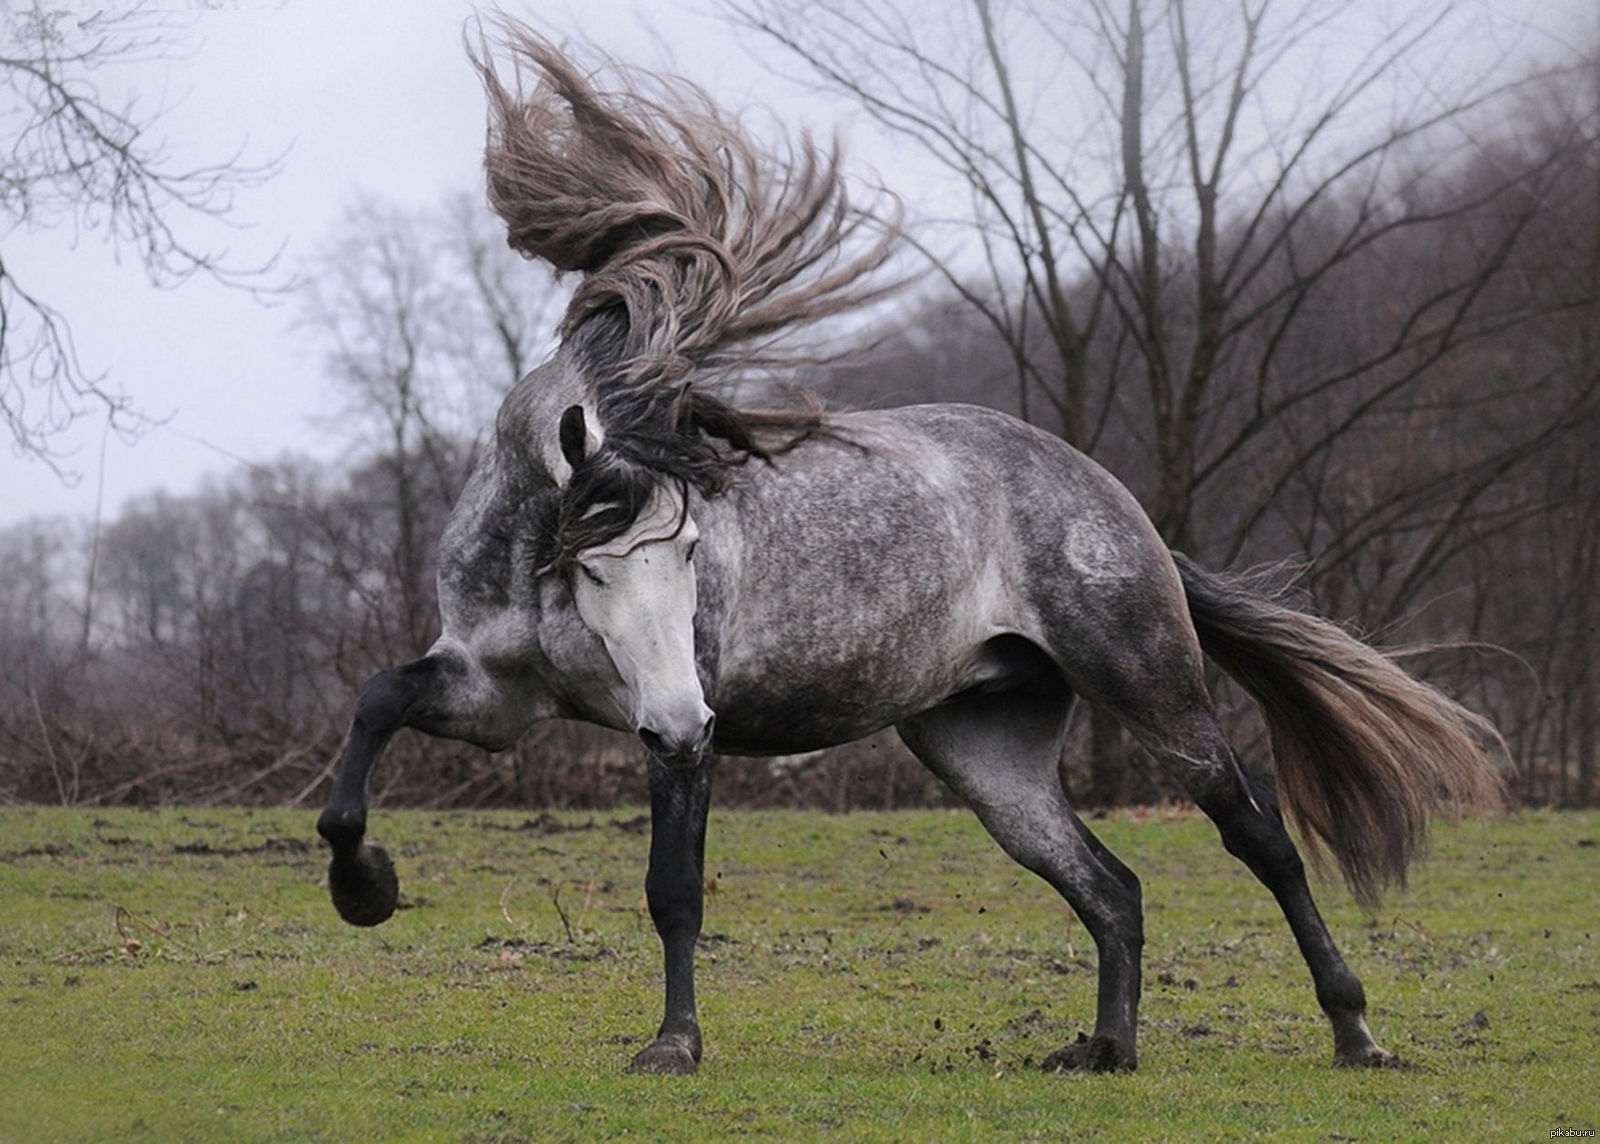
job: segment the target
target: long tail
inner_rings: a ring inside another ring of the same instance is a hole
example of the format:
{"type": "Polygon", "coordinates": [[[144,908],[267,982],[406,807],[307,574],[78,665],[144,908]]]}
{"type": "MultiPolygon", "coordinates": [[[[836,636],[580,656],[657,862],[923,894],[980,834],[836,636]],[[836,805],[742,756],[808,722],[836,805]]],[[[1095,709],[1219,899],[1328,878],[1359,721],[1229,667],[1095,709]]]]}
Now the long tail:
{"type": "Polygon", "coordinates": [[[1258,702],[1267,723],[1276,760],[1280,799],[1316,859],[1322,846],[1331,851],[1357,900],[1371,908],[1385,884],[1404,884],[1409,865],[1425,849],[1429,811],[1435,808],[1461,809],[1499,805],[1504,792],[1485,748],[1501,740],[1489,722],[1408,674],[1393,661],[1330,622],[1286,607],[1241,578],[1217,575],[1175,556],[1202,649],[1258,702]]]}

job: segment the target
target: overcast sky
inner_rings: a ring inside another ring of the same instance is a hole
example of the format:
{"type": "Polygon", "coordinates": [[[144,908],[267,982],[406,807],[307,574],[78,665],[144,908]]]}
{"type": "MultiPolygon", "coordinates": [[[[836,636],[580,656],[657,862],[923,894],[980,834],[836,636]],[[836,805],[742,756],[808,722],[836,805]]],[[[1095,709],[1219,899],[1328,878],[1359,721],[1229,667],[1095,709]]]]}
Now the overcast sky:
{"type": "MultiPolygon", "coordinates": [[[[248,156],[263,159],[285,152],[282,172],[265,185],[239,194],[237,215],[250,229],[217,234],[241,265],[264,259],[283,244],[282,265],[291,268],[323,240],[345,204],[364,191],[408,207],[432,206],[452,189],[478,190],[484,123],[483,92],[463,50],[463,29],[474,8],[464,0],[342,0],[198,15],[188,56],[141,67],[131,81],[146,104],[166,107],[158,129],[178,157],[216,161],[245,144],[248,156]]],[[[291,450],[335,458],[342,444],[308,339],[292,328],[293,303],[265,307],[248,295],[199,278],[169,290],[152,290],[136,260],[118,263],[96,234],[5,234],[7,268],[68,317],[82,363],[165,423],[130,446],[111,435],[104,449],[105,513],[110,518],[128,497],[159,486],[183,493],[233,467],[233,457],[259,462],[291,450]]],[[[736,105],[760,102],[803,116],[795,95],[754,65],[725,26],[684,6],[602,0],[541,0],[530,9],[548,32],[586,36],[626,60],[674,67],[736,105]]],[[[46,466],[0,446],[0,526],[34,515],[93,515],[98,488],[104,418],[90,418],[57,443],[81,479],[67,485],[46,466]]],[[[112,91],[124,77],[105,77],[112,91]]]]}
{"type": "MultiPolygon", "coordinates": [[[[323,240],[342,208],[362,191],[411,207],[435,205],[449,190],[478,188],[484,116],[482,90],[463,53],[462,33],[473,7],[464,0],[342,0],[199,14],[187,55],[142,67],[129,81],[147,105],[165,107],[159,130],[179,157],[214,161],[245,145],[247,158],[284,154],[282,172],[263,187],[241,193],[236,217],[251,227],[224,236],[239,263],[264,258],[283,245],[283,264],[291,269],[323,240]]],[[[108,519],[131,496],[159,487],[192,492],[207,473],[224,474],[239,460],[266,461],[288,450],[335,458],[343,446],[308,338],[292,329],[293,305],[266,306],[200,278],[172,290],[152,290],[136,262],[118,264],[97,235],[3,234],[8,268],[70,320],[80,360],[165,423],[131,445],[103,434],[104,421],[87,419],[57,444],[81,479],[68,485],[47,467],[0,447],[0,527],[33,515],[92,516],[101,480],[108,519]]],[[[752,58],[749,44],[693,3],[536,0],[521,9],[550,33],[585,36],[625,60],[674,70],[699,82],[731,106],[767,105],[792,124],[808,121],[826,135],[842,111],[807,99],[752,58]]],[[[1595,0],[1536,0],[1530,7],[1566,28],[1591,22],[1595,0]]]]}

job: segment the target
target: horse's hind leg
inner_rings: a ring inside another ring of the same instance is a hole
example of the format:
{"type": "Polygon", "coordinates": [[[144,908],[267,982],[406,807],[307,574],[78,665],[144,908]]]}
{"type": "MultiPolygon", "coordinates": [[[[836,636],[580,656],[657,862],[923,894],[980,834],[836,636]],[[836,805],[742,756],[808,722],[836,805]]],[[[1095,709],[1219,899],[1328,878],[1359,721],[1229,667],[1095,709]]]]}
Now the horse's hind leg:
{"type": "Polygon", "coordinates": [[[1149,709],[1120,712],[1141,742],[1182,784],[1216,826],[1227,851],[1242,861],[1276,898],[1310,972],[1318,1001],[1333,1026],[1336,1063],[1354,1066],[1392,1066],[1397,1059],[1376,1044],[1365,1021],[1366,1000],[1361,983],[1342,958],[1313,899],[1301,858],[1286,829],[1272,787],[1244,774],[1227,743],[1199,679],[1186,686],[1165,685],[1147,695],[1161,695],[1160,706],[1170,712],[1172,699],[1187,693],[1192,697],[1182,714],[1153,716],[1149,709]]]}
{"type": "Polygon", "coordinates": [[[1045,1068],[1100,1071],[1131,1070],[1136,1066],[1136,1034],[1143,939],[1141,893],[1138,878],[1109,852],[1073,814],[1062,789],[1057,768],[1071,696],[1065,687],[1053,681],[1015,691],[952,701],[900,723],[898,729],[908,748],[970,804],[991,834],[1013,859],[1051,883],[1083,920],[1097,946],[1099,962],[1098,1004],[1094,1035],[1049,1056],[1045,1068]]]}
{"type": "Polygon", "coordinates": [[[1301,859],[1287,832],[1271,788],[1247,777],[1223,735],[1203,675],[1203,656],[1190,621],[1181,584],[1164,553],[1147,551],[1151,561],[1142,576],[1135,565],[1127,580],[1102,586],[1099,597],[1078,599],[1080,613],[1060,617],[1060,638],[1055,640],[1068,684],[1077,694],[1111,712],[1178,781],[1215,824],[1228,851],[1243,862],[1274,895],[1292,931],[1312,977],[1317,998],[1333,1027],[1336,1062],[1346,1065],[1387,1065],[1395,1060],[1375,1043],[1365,1021],[1365,995],[1359,980],[1344,962],[1312,898],[1301,859]]]}
{"type": "Polygon", "coordinates": [[[1146,743],[1180,778],[1203,811],[1213,820],[1229,853],[1242,861],[1273,895],[1284,914],[1310,972],[1318,1001],[1333,1027],[1336,1063],[1348,1066],[1393,1066],[1398,1059],[1377,1045],[1365,1021],[1366,1001],[1362,984],[1343,959],[1312,897],[1302,860],[1285,827],[1273,788],[1239,769],[1213,718],[1207,713],[1207,747],[1175,753],[1159,744],[1146,743]]]}

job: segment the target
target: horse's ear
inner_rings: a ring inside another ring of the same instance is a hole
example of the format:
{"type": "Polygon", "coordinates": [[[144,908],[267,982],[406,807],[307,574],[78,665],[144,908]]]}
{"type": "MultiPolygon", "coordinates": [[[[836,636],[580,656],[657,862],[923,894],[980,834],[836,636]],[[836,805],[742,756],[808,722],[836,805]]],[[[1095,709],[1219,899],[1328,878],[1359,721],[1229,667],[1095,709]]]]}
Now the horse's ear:
{"type": "Polygon", "coordinates": [[[573,468],[577,468],[585,458],[587,441],[587,430],[583,408],[575,404],[567,408],[562,415],[559,427],[559,443],[563,456],[573,468]]]}

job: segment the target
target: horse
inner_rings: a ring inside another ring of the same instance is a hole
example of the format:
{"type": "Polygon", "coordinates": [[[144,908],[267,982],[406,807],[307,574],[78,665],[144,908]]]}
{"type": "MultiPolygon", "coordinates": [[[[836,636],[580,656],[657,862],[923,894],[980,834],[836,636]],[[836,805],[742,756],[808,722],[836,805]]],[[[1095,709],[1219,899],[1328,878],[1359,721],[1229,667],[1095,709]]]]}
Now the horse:
{"type": "Polygon", "coordinates": [[[553,355],[510,390],[439,544],[440,636],[420,659],[379,672],[362,687],[319,832],[332,848],[327,882],[338,913],[353,925],[378,925],[396,909],[399,883],[388,855],[365,841],[368,774],[400,727],[500,750],[542,718],[571,717],[638,734],[648,769],[651,833],[645,891],[665,964],[664,1019],[629,1071],[689,1075],[702,1059],[693,963],[702,921],[707,811],[717,756],[779,756],[841,744],[891,726],[917,758],[969,805],[1005,852],[1060,893],[1092,934],[1099,961],[1094,1030],[1044,1057],[1047,1070],[1134,1070],[1144,937],[1140,882],[1075,813],[1058,773],[1070,712],[1079,699],[1112,713],[1214,822],[1223,843],[1275,896],[1307,966],[1341,1066],[1394,1065],[1367,1027],[1365,992],[1322,921],[1284,815],[1317,852],[1329,850],[1362,904],[1406,876],[1437,806],[1490,804],[1498,797],[1487,723],[1348,633],[1239,577],[1211,572],[1169,550],[1133,496],[1100,466],[1062,440],[1000,412],[951,404],[836,413],[793,401],[762,410],[735,400],[745,371],[784,360],[773,340],[804,323],[870,302],[895,235],[867,229],[840,179],[838,144],[764,151],[698,88],[609,62],[592,74],[539,34],[509,22],[502,30],[516,70],[507,80],[484,41],[472,53],[490,102],[487,192],[515,250],[580,276],[553,355]],[[1275,784],[1246,771],[1224,737],[1204,675],[1208,657],[1262,708],[1277,765],[1275,784]]]}

